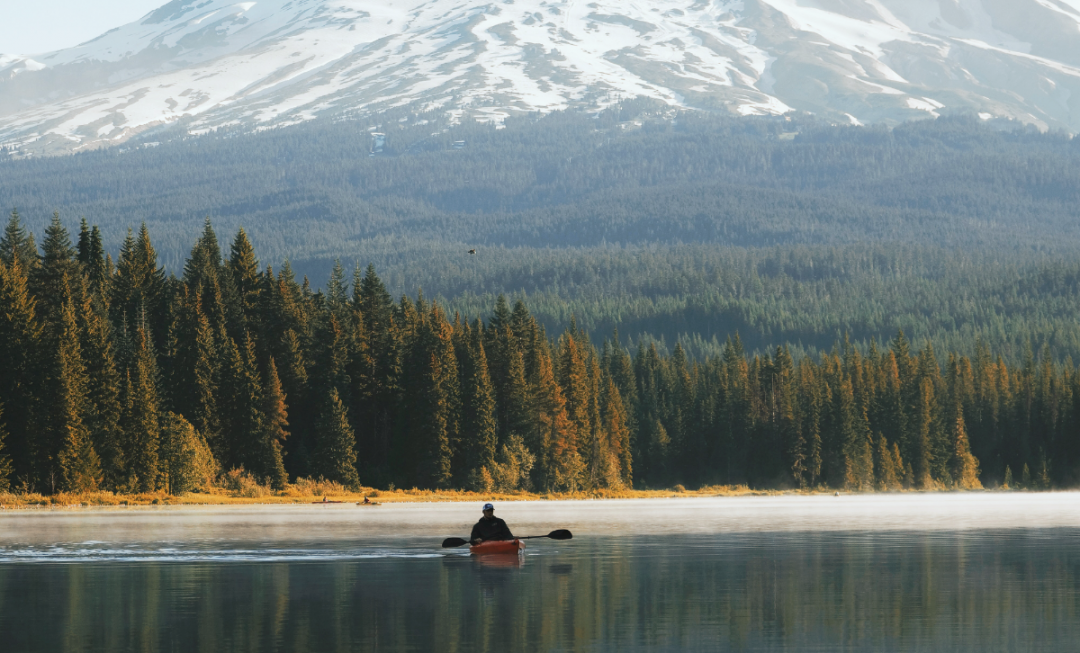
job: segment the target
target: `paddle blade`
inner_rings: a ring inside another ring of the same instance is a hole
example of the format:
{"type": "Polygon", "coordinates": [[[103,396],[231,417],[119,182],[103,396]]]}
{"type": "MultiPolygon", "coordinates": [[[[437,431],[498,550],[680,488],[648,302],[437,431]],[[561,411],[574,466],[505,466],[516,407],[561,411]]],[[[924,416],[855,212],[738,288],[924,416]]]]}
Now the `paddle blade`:
{"type": "Polygon", "coordinates": [[[459,547],[468,543],[468,541],[460,538],[446,538],[442,544],[442,548],[450,548],[459,547]]]}
{"type": "Polygon", "coordinates": [[[553,531],[547,535],[548,538],[556,540],[567,540],[572,539],[572,533],[568,530],[563,529],[559,530],[553,531]]]}

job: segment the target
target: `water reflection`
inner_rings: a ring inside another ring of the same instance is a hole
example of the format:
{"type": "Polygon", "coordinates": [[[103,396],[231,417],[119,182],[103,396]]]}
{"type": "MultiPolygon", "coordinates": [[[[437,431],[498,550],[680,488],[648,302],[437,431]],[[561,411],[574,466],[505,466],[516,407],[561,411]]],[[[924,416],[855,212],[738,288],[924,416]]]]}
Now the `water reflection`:
{"type": "Polygon", "coordinates": [[[99,552],[82,563],[14,561],[12,545],[0,553],[0,626],[6,651],[169,651],[573,650],[930,651],[1071,651],[1079,640],[1080,528],[948,532],[799,532],[632,537],[581,536],[572,541],[532,544],[524,557],[477,558],[418,542],[400,547],[288,543],[284,560],[201,559],[192,550],[227,557],[258,549],[241,542],[172,543],[178,562],[161,561],[161,544],[118,547],[101,543],[57,544],[55,560],[68,559],[76,548],[99,552]]]}

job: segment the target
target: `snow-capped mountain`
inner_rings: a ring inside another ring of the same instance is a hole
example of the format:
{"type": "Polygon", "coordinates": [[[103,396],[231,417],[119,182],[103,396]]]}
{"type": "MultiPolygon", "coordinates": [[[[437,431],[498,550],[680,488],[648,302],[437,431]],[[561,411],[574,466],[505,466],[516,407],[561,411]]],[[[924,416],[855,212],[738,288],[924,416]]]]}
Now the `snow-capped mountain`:
{"type": "Polygon", "coordinates": [[[193,133],[224,125],[271,126],[345,112],[373,112],[405,105],[494,120],[516,112],[602,106],[623,97],[649,96],[680,107],[758,114],[808,111],[851,122],[898,121],[961,110],[1080,132],[1080,0],[368,0],[174,0],[142,18],[77,47],[35,56],[0,55],[0,143],[43,151],[67,151],[119,143],[153,126],[177,122],[193,133]]]}

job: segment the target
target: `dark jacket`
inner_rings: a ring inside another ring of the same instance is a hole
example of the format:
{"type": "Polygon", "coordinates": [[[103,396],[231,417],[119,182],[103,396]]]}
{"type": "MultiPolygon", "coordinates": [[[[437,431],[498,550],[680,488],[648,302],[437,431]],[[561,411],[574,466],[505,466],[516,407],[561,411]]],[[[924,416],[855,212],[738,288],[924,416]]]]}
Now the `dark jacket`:
{"type": "Polygon", "coordinates": [[[514,537],[505,522],[501,518],[493,517],[492,519],[482,518],[477,523],[472,529],[470,540],[474,542],[478,540],[512,540],[514,537]]]}

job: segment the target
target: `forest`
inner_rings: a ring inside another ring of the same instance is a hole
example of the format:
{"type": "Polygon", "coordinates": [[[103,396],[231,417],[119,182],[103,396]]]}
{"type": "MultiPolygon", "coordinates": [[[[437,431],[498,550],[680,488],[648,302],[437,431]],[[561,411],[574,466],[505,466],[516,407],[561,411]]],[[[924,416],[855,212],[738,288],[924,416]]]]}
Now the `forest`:
{"type": "Polygon", "coordinates": [[[903,331],[859,347],[844,335],[816,356],[797,354],[782,344],[765,353],[749,353],[737,332],[726,334],[717,354],[691,358],[678,342],[668,354],[641,340],[629,347],[617,332],[592,338],[572,315],[551,333],[523,303],[496,296],[485,321],[422,295],[393,297],[372,264],[349,272],[335,263],[322,289],[297,279],[288,259],[276,270],[261,265],[246,231],[238,228],[225,253],[208,218],[177,275],[166,275],[146,225],[125,237],[115,258],[106,252],[101,230],[83,220],[75,240],[56,213],[38,241],[13,212],[0,243],[0,468],[0,485],[20,491],[189,492],[227,471],[241,470],[275,489],[300,478],[323,478],[349,486],[555,491],[744,484],[757,488],[842,488],[861,490],[1000,487],[1045,488],[1075,485],[1080,468],[1080,369],[1047,346],[1025,349],[1012,364],[977,337],[966,354],[912,343],[903,331]]]}
{"type": "Polygon", "coordinates": [[[700,112],[680,112],[641,99],[594,114],[567,112],[511,118],[502,125],[449,122],[439,115],[398,112],[366,120],[322,120],[254,134],[224,130],[198,136],[155,133],[117,148],[37,160],[0,154],[0,204],[41,235],[53,213],[98,224],[104,248],[116,253],[130,228],[146,222],[165,274],[180,274],[207,215],[224,234],[243,228],[267,261],[288,261],[297,276],[321,290],[336,263],[375,267],[391,296],[424,294],[448,312],[487,318],[500,294],[523,303],[550,334],[563,331],[572,314],[598,347],[617,327],[625,347],[655,343],[660,354],[670,356],[677,342],[695,362],[722,355],[726,336],[738,332],[748,354],[767,355],[786,345],[794,357],[818,357],[846,335],[865,354],[871,340],[887,342],[902,328],[917,349],[928,343],[972,357],[979,340],[1012,365],[1022,364],[1027,348],[1080,361],[1080,221],[1080,146],[1068,134],[1042,133],[1013,124],[954,116],[885,128],[830,125],[807,115],[737,119],[700,112]],[[385,135],[385,146],[374,152],[372,130],[385,135]]]}

